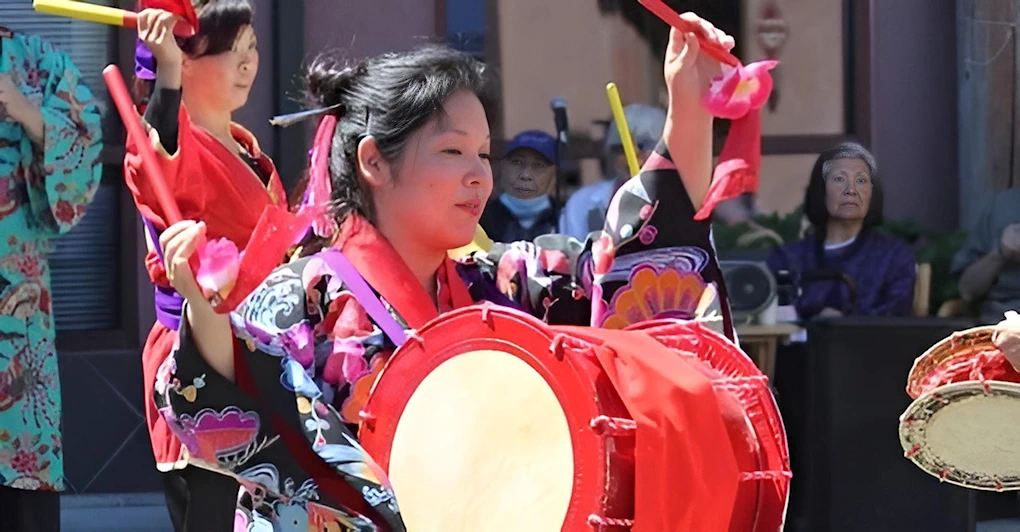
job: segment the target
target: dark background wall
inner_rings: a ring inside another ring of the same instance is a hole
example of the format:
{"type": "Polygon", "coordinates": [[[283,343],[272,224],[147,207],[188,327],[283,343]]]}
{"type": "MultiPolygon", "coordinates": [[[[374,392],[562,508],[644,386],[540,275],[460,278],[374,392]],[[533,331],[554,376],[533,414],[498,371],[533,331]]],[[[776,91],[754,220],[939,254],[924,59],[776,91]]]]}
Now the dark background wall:
{"type": "Polygon", "coordinates": [[[954,0],[851,0],[871,2],[871,134],[872,144],[886,188],[886,213],[896,213],[896,218],[912,218],[928,227],[939,229],[957,228],[959,184],[957,162],[956,8],[954,0]]]}

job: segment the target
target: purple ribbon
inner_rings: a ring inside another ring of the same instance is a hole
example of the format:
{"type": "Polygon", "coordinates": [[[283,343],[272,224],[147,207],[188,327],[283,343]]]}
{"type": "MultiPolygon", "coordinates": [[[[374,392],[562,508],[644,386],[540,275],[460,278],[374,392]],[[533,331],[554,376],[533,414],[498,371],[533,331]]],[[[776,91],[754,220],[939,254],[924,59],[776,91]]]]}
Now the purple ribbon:
{"type": "Polygon", "coordinates": [[[407,339],[407,334],[403,328],[386,309],[374,292],[355,267],[339,250],[329,249],[317,254],[336,274],[366,312],[375,322],[382,332],[398,347],[404,344],[407,339]]]}
{"type": "MultiPolygon", "coordinates": [[[[171,330],[179,330],[183,311],[184,298],[172,288],[164,287],[154,284],[155,294],[154,302],[157,321],[171,330]]],[[[165,261],[163,251],[159,243],[159,233],[151,222],[146,217],[141,218],[149,235],[156,253],[161,262],[165,261]]]]}
{"type": "Polygon", "coordinates": [[[162,287],[157,285],[155,288],[155,308],[157,321],[166,327],[171,330],[179,330],[183,313],[184,298],[172,288],[162,287]]]}
{"type": "Polygon", "coordinates": [[[150,49],[139,39],[136,40],[135,63],[135,74],[137,78],[151,81],[156,79],[156,62],[150,49]]]}

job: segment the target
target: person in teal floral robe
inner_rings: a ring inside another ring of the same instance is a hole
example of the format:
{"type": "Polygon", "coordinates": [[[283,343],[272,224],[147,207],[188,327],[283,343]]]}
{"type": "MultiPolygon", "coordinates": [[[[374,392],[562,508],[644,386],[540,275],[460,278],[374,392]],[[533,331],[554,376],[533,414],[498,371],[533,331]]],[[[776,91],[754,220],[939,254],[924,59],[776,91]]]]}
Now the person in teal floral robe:
{"type": "Polygon", "coordinates": [[[0,509],[0,530],[55,530],[59,528],[59,492],[65,487],[61,435],[61,401],[47,257],[57,237],[66,233],[82,218],[100,183],[101,128],[99,107],[69,57],[38,38],[15,34],[0,27],[0,224],[0,509]]]}

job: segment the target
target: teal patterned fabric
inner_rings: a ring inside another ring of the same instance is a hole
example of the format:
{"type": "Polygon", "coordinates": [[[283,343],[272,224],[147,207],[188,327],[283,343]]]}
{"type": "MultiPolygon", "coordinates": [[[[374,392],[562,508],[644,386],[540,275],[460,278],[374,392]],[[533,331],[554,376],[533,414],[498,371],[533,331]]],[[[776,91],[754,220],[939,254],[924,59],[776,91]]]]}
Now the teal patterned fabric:
{"type": "Polygon", "coordinates": [[[100,112],[91,92],[80,81],[81,75],[68,57],[37,38],[15,34],[9,38],[0,38],[0,75],[9,75],[34,106],[40,107],[45,125],[43,146],[34,145],[20,125],[7,115],[0,119],[0,485],[29,490],[63,490],[64,476],[61,434],[61,402],[47,258],[52,248],[53,239],[69,231],[83,216],[99,185],[101,139],[100,112]]]}

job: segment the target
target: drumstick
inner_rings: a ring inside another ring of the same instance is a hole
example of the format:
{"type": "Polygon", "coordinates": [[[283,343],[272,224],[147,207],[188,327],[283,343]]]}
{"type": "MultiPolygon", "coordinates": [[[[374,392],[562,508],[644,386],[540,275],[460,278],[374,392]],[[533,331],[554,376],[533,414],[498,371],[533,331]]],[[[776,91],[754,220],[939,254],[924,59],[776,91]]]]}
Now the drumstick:
{"type": "Polygon", "coordinates": [[[633,142],[618,89],[615,83],[610,82],[606,88],[610,105],[622,143],[631,177],[637,176],[640,172],[640,167],[637,156],[635,146],[633,142]]]}
{"type": "Polygon", "coordinates": [[[155,152],[142,126],[138,115],[119,68],[112,64],[103,69],[103,77],[111,97],[126,128],[128,137],[137,147],[142,158],[143,167],[155,194],[168,226],[178,222],[182,220],[182,215],[165,180],[155,152]]]}
{"type": "MultiPolygon", "coordinates": [[[[699,34],[701,29],[696,25],[684,20],[673,10],[661,0],[638,0],[641,4],[664,22],[672,27],[684,32],[699,34]]],[[[739,60],[728,51],[718,45],[706,42],[704,36],[699,35],[699,41],[701,45],[701,51],[723,64],[730,66],[737,66],[740,64],[739,60]]]]}
{"type": "MultiPolygon", "coordinates": [[[[72,0],[33,0],[33,8],[38,12],[86,21],[127,28],[137,28],[138,20],[138,14],[131,11],[72,0]]],[[[186,38],[194,36],[194,30],[186,21],[180,20],[174,28],[174,34],[179,37],[186,38]]]]}

